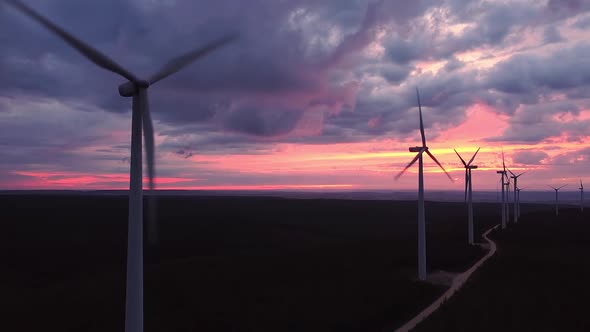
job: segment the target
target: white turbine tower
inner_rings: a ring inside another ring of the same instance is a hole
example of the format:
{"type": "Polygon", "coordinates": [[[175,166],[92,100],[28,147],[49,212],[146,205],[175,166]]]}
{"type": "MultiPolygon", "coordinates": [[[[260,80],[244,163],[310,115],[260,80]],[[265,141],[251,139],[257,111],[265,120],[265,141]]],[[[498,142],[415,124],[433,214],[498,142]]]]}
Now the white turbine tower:
{"type": "Polygon", "coordinates": [[[559,213],[559,205],[558,196],[559,190],[567,185],[568,184],[555,188],[557,187],[549,186],[550,187],[555,190],[555,213],[557,217],[559,213]]]}
{"type": "Polygon", "coordinates": [[[399,179],[403,173],[417,161],[419,162],[418,187],[418,276],[420,280],[425,280],[427,275],[426,268],[426,240],[425,221],[424,198],[423,164],[423,153],[425,153],[441,168],[452,182],[455,182],[442,165],[429,150],[426,143],[421,108],[420,97],[418,89],[416,91],[419,111],[420,129],[422,142],[422,146],[408,148],[410,152],[417,152],[417,154],[412,160],[400,173],[396,175],[395,180],[399,179]]]}
{"type": "MultiPolygon", "coordinates": [[[[132,97],[132,123],[128,227],[127,253],[126,292],[125,325],[125,332],[142,332],[144,323],[143,296],[143,214],[142,181],[142,128],[144,132],[148,178],[150,191],[154,189],[155,168],[154,163],[155,154],[153,125],[149,109],[147,89],[152,85],[182,69],[194,61],[235,39],[234,35],[221,38],[171,60],[152,76],[146,80],[141,79],[125,69],[114,61],[91,46],[83,42],[18,0],[3,0],[24,14],[33,19],[55,34],[98,66],[117,74],[129,81],[119,86],[119,94],[124,97],[132,97]]],[[[150,219],[153,234],[155,216],[151,215],[150,219]]]]}
{"type": "Polygon", "coordinates": [[[579,186],[580,194],[580,209],[582,213],[584,209],[584,189],[583,184],[581,178],[580,181],[580,188],[579,186]]]}
{"type": "Polygon", "coordinates": [[[510,170],[508,169],[511,175],[510,177],[513,179],[514,185],[514,199],[513,203],[514,205],[513,218],[513,222],[516,223],[518,222],[518,216],[519,218],[518,211],[518,201],[517,197],[518,193],[518,189],[517,182],[519,177],[528,172],[526,172],[526,171],[517,175],[510,170]]]}
{"type": "Polygon", "coordinates": [[[455,149],[454,150],[464,166],[465,170],[465,201],[467,202],[468,214],[468,243],[472,245],[474,244],[474,229],[473,216],[472,193],[472,175],[471,173],[472,169],[477,169],[478,165],[471,165],[480,149],[479,147],[467,164],[455,149]]]}

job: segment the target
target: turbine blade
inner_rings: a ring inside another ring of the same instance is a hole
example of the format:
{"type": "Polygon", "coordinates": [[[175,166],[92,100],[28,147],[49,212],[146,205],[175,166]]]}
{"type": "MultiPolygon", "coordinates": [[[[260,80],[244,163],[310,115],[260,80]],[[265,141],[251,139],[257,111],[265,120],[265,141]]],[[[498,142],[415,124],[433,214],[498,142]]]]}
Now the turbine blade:
{"type": "Polygon", "coordinates": [[[157,240],[156,203],[155,190],[155,149],[153,124],[149,108],[149,102],[147,89],[140,89],[139,96],[140,107],[142,114],[145,150],[146,150],[146,160],[149,183],[148,214],[148,240],[151,244],[155,244],[157,240]]]}
{"type": "Polygon", "coordinates": [[[504,173],[506,170],[505,162],[504,157],[504,153],[502,149],[502,160],[504,173]]]}
{"type": "Polygon", "coordinates": [[[46,28],[59,36],[64,41],[77,50],[91,61],[100,67],[120,75],[133,82],[139,81],[133,74],[132,74],[107,56],[83,42],[32,9],[19,0],[5,0],[5,1],[24,14],[35,20],[46,28]]]}
{"type": "Polygon", "coordinates": [[[419,152],[405,168],[399,173],[395,176],[395,180],[398,180],[405,171],[409,168],[417,161],[419,157],[422,152],[419,152]]]}
{"type": "Polygon", "coordinates": [[[418,88],[416,88],[417,98],[419,110],[420,126],[420,130],[422,141],[423,147],[426,147],[426,142],[424,129],[423,122],[421,107],[420,96],[418,88]]]}
{"type": "Polygon", "coordinates": [[[564,185],[563,185],[557,188],[557,190],[558,190],[568,185],[566,184],[564,185]]]}
{"type": "Polygon", "coordinates": [[[475,153],[472,157],[467,164],[467,165],[471,165],[471,164],[474,160],[480,149],[480,147],[478,147],[477,151],[475,153]]]}
{"type": "Polygon", "coordinates": [[[429,150],[424,151],[430,156],[433,161],[441,168],[450,180],[450,181],[454,183],[454,180],[450,175],[445,169],[442,165],[436,158],[429,150]]]}
{"type": "Polygon", "coordinates": [[[455,152],[460,159],[464,166],[466,167],[468,164],[466,164],[466,163],[456,150],[455,148],[454,150],[455,152]]]}
{"type": "Polygon", "coordinates": [[[508,172],[513,176],[516,176],[515,173],[514,173],[509,169],[507,167],[508,172]]]}
{"type": "Polygon", "coordinates": [[[148,80],[151,85],[177,72],[198,59],[227,44],[232,41],[236,40],[238,36],[236,34],[232,34],[211,42],[202,47],[193,50],[187,53],[173,59],[166,64],[148,80]]]}

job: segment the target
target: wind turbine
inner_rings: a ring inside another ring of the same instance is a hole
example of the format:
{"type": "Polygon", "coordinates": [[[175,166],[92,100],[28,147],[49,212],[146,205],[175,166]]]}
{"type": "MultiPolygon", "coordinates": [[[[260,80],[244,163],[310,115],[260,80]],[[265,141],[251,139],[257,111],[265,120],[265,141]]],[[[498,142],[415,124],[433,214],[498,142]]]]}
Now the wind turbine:
{"type": "Polygon", "coordinates": [[[559,190],[567,185],[567,184],[556,188],[552,186],[548,186],[555,190],[555,211],[557,217],[559,212],[559,207],[558,194],[559,190]]]}
{"type": "Polygon", "coordinates": [[[584,189],[583,184],[581,178],[580,181],[580,188],[579,186],[580,194],[580,209],[582,213],[584,209],[584,189]]]}
{"type": "Polygon", "coordinates": [[[410,152],[417,152],[417,154],[405,168],[400,173],[395,176],[395,180],[398,180],[405,171],[409,168],[417,161],[419,162],[418,187],[418,275],[420,280],[426,280],[426,240],[425,221],[424,198],[423,163],[423,153],[425,153],[442,169],[450,180],[454,182],[452,178],[442,165],[430,151],[426,144],[421,108],[420,97],[418,89],[416,88],[417,99],[419,111],[420,129],[422,142],[422,146],[408,148],[410,152]]]}
{"type": "Polygon", "coordinates": [[[502,154],[503,170],[495,172],[498,174],[501,174],[501,178],[502,194],[501,193],[502,201],[501,207],[502,221],[502,229],[506,228],[507,215],[508,215],[506,200],[506,196],[507,196],[505,188],[506,188],[506,185],[510,183],[508,178],[504,161],[504,154],[502,151],[502,154]],[[507,179],[508,183],[505,182],[505,179],[507,179]]]}
{"type": "MultiPolygon", "coordinates": [[[[124,97],[132,97],[132,123],[128,227],[127,252],[125,332],[142,332],[144,323],[143,296],[143,216],[142,163],[142,128],[144,132],[148,178],[150,191],[154,189],[155,169],[154,165],[155,153],[153,125],[149,109],[147,89],[152,85],[184,68],[194,61],[204,56],[235,39],[236,35],[231,35],[212,41],[204,46],[184,54],[171,60],[152,76],[146,80],[139,78],[96,49],[75,37],[19,0],[3,0],[27,16],[33,19],[55,34],[91,61],[100,67],[120,75],[128,81],[118,86],[119,94],[124,97]]],[[[150,227],[155,230],[155,215],[151,215],[150,220],[150,227]]]]}
{"type": "Polygon", "coordinates": [[[514,185],[514,209],[513,218],[514,223],[518,223],[518,210],[517,193],[518,189],[517,182],[518,178],[524,174],[527,173],[526,171],[521,173],[517,175],[510,170],[508,169],[511,175],[510,177],[513,179],[514,185]]]}
{"type": "Polygon", "coordinates": [[[517,215],[519,219],[521,214],[520,211],[520,191],[526,188],[520,188],[520,187],[516,189],[517,191],[517,215]]]}
{"type": "Polygon", "coordinates": [[[472,186],[471,173],[472,169],[477,169],[478,165],[471,165],[480,149],[479,147],[467,164],[455,149],[454,150],[460,159],[464,166],[465,170],[465,199],[468,205],[468,240],[469,244],[474,245],[474,236],[473,217],[472,194],[472,186]]]}

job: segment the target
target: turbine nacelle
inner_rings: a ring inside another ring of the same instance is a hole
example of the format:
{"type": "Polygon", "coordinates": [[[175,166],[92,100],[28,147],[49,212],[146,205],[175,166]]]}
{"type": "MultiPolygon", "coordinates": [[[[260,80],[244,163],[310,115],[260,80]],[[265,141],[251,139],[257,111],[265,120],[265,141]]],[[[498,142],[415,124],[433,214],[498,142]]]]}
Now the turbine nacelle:
{"type": "Polygon", "coordinates": [[[465,168],[472,169],[476,169],[479,167],[476,165],[470,165],[465,168]]]}
{"type": "Polygon", "coordinates": [[[137,94],[138,90],[143,88],[144,89],[149,87],[150,85],[151,84],[147,81],[143,80],[138,80],[140,81],[133,82],[129,81],[120,85],[118,89],[120,95],[124,97],[131,97],[136,94],[137,94]]]}
{"type": "Polygon", "coordinates": [[[409,150],[409,152],[413,152],[417,153],[422,152],[428,150],[428,147],[410,147],[409,150]]]}

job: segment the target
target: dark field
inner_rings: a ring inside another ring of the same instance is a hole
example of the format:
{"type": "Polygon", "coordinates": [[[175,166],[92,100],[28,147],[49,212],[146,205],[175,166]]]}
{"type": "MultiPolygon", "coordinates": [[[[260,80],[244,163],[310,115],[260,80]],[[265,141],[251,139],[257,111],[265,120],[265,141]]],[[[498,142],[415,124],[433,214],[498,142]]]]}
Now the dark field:
{"type": "Polygon", "coordinates": [[[582,215],[578,209],[561,210],[558,218],[550,213],[529,213],[523,217],[523,221],[504,232],[493,232],[492,237],[498,244],[498,253],[478,270],[459,293],[451,299],[422,324],[417,327],[415,331],[590,331],[590,318],[588,314],[590,295],[590,222],[587,211],[582,215]]]}
{"type": "MultiPolygon", "coordinates": [[[[416,281],[416,203],[399,201],[298,200],[276,198],[168,197],[158,199],[160,238],[159,245],[145,248],[145,329],[150,331],[380,331],[400,325],[441,294],[444,288],[416,281]]],[[[123,331],[127,201],[125,196],[7,195],[0,197],[2,214],[1,255],[3,266],[0,278],[5,331],[59,330],[64,331],[123,331]]],[[[467,246],[465,209],[462,203],[426,203],[428,266],[430,270],[462,271],[484,254],[480,248],[467,246]]],[[[549,206],[523,206],[526,222],[499,237],[501,256],[482,268],[476,278],[484,285],[492,284],[498,297],[503,291],[498,279],[503,276],[508,283],[517,281],[515,274],[531,276],[531,287],[541,287],[538,280],[545,280],[544,287],[555,288],[546,279],[527,270],[528,263],[543,268],[544,274],[562,270],[564,275],[556,279],[568,293],[576,289],[576,296],[588,295],[588,288],[566,282],[573,274],[566,262],[530,258],[512,248],[536,219],[529,211],[552,211],[549,206]],[[511,253],[509,266],[503,259],[504,248],[511,253]],[[484,282],[483,270],[494,274],[484,282]],[[494,272],[500,263],[502,273],[494,272]]],[[[476,237],[499,219],[498,204],[475,204],[476,237]]],[[[568,245],[573,249],[575,241],[582,242],[582,233],[571,235],[548,221],[538,230],[539,236],[564,240],[570,235],[568,245]]],[[[530,234],[526,237],[554,259],[552,244],[546,247],[530,234]]],[[[531,311],[515,302],[509,306],[515,315],[531,311]]],[[[503,320],[506,312],[489,319],[503,320]]]]}

